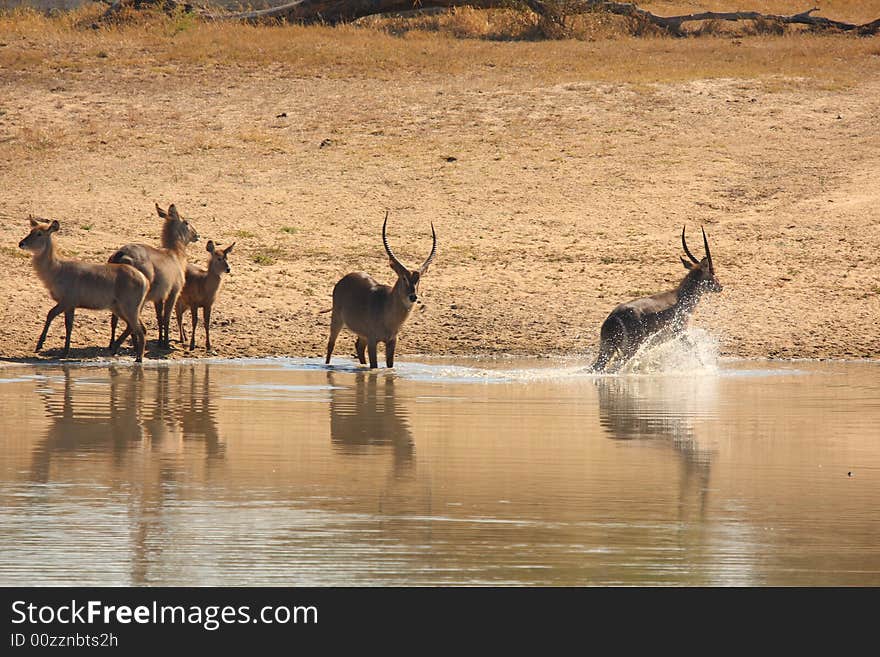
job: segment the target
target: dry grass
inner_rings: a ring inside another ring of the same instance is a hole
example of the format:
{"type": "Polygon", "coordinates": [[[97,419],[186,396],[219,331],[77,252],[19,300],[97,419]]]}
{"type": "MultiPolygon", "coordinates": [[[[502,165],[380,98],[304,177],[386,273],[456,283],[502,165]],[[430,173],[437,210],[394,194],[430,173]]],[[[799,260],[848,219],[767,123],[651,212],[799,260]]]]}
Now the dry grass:
{"type": "MultiPolygon", "coordinates": [[[[179,74],[183,67],[196,73],[229,66],[278,67],[279,73],[310,77],[391,79],[410,74],[470,75],[490,67],[495,74],[525,75],[544,84],[587,79],[641,84],[713,77],[746,78],[777,76],[818,79],[842,85],[876,74],[880,68],[880,44],[875,40],[842,35],[818,35],[758,36],[744,40],[723,38],[675,39],[664,37],[627,38],[602,15],[583,16],[579,30],[588,40],[575,39],[547,42],[498,42],[502,34],[525,38],[541,29],[533,15],[505,10],[490,12],[463,9],[440,15],[409,19],[413,29],[393,28],[395,18],[378,29],[350,26],[258,26],[198,23],[190,16],[138,15],[136,19],[94,29],[89,28],[101,8],[93,5],[49,18],[34,12],[18,11],[0,15],[0,68],[32,77],[62,74],[88,75],[99,71],[132,68],[159,76],[179,74]]],[[[241,137],[260,140],[269,138],[254,134],[241,137]]]]}

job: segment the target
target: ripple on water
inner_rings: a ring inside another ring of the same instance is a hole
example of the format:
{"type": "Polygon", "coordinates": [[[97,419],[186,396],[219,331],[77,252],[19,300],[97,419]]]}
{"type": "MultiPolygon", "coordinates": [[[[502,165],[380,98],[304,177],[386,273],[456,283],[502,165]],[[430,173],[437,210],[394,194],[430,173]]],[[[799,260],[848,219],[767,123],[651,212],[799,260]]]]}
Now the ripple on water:
{"type": "Polygon", "coordinates": [[[880,584],[876,544],[880,446],[874,437],[880,418],[880,364],[721,361],[689,375],[676,367],[594,377],[587,359],[405,359],[394,370],[369,371],[344,358],[327,369],[321,359],[209,360],[141,368],[59,365],[20,368],[0,393],[0,584],[361,585],[470,584],[734,584],[815,585],[880,584]]]}

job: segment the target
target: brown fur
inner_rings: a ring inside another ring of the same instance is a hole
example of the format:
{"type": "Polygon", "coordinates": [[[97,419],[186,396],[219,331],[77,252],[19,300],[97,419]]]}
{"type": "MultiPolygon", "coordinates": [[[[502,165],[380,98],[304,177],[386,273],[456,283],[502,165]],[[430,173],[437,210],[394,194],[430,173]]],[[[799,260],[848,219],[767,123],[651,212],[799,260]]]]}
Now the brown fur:
{"type": "Polygon", "coordinates": [[[203,308],[206,342],[206,350],[211,351],[210,332],[210,324],[211,310],[222,283],[222,275],[230,272],[227,257],[234,247],[234,243],[225,249],[216,248],[212,240],[207,242],[206,249],[210,254],[207,269],[202,269],[191,265],[187,265],[185,285],[177,300],[175,308],[181,344],[186,342],[186,336],[183,324],[183,315],[186,309],[190,309],[192,318],[192,331],[189,349],[193,350],[195,346],[195,333],[198,322],[198,309],[203,308]]]}
{"type": "Polygon", "coordinates": [[[44,344],[51,322],[58,315],[64,312],[66,333],[63,357],[68,356],[75,309],[82,308],[101,310],[108,309],[128,323],[127,330],[133,335],[137,363],[142,361],[145,341],[144,330],[139,318],[149,285],[145,276],[136,269],[126,264],[107,264],[91,263],[59,258],[52,235],[60,229],[59,221],[45,222],[30,218],[31,231],[19,244],[20,248],[31,251],[33,267],[52,297],[57,303],[49,312],[35,350],[39,352],[44,344]]]}
{"type": "Polygon", "coordinates": [[[591,369],[599,372],[604,371],[613,360],[614,372],[623,366],[649,338],[662,333],[677,334],[684,330],[689,318],[703,294],[707,292],[721,292],[723,288],[716,278],[706,236],[703,232],[706,257],[698,261],[688,250],[685,240],[685,232],[683,227],[682,236],[682,245],[690,260],[680,259],[688,272],[676,289],[633,300],[617,305],[602,324],[599,354],[591,369]]]}
{"type": "MultiPolygon", "coordinates": [[[[185,271],[187,264],[186,248],[189,243],[197,241],[199,236],[195,229],[185,220],[181,219],[173,203],[165,212],[156,203],[156,210],[159,216],[165,220],[162,229],[162,248],[141,244],[128,244],[117,250],[108,261],[112,263],[125,263],[133,266],[144,274],[150,283],[147,300],[154,303],[159,331],[159,344],[170,349],[169,329],[172,310],[185,282],[185,271]]],[[[118,340],[114,340],[116,328],[116,319],[115,314],[111,321],[111,349],[117,348],[127,336],[127,331],[122,334],[118,340]]]]}
{"type": "Polygon", "coordinates": [[[393,367],[397,336],[401,327],[408,317],[414,304],[418,300],[417,291],[421,277],[425,274],[436,252],[436,236],[432,224],[433,249],[425,263],[417,270],[409,270],[402,265],[390,250],[385,233],[388,217],[386,213],[383,229],[383,239],[392,269],[399,275],[394,287],[380,284],[367,274],[362,272],[349,273],[334,286],[330,332],[325,363],[329,364],[338,334],[345,326],[357,335],[355,350],[361,364],[366,364],[365,351],[369,354],[370,368],[378,368],[377,343],[385,342],[387,367],[393,367]]]}

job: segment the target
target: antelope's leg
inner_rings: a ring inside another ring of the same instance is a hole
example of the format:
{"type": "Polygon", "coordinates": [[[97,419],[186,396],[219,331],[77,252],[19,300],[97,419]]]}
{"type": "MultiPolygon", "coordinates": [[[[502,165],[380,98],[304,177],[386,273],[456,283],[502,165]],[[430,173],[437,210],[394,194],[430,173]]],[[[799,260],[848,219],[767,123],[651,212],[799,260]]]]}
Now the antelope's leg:
{"type": "Polygon", "coordinates": [[[358,337],[355,342],[355,348],[358,359],[360,363],[365,365],[367,363],[366,358],[366,342],[362,338],[358,337]]]}
{"type": "Polygon", "coordinates": [[[71,335],[74,321],[74,315],[75,309],[72,308],[65,311],[65,344],[62,356],[67,357],[69,352],[71,335]]]}
{"type": "Polygon", "coordinates": [[[189,349],[190,351],[194,350],[195,346],[195,337],[196,331],[198,324],[198,306],[192,304],[189,308],[191,315],[191,331],[189,349]]]}
{"type": "Polygon", "coordinates": [[[47,314],[46,322],[45,322],[43,330],[38,340],[35,350],[35,352],[39,352],[42,348],[46,338],[51,323],[62,311],[61,305],[55,305],[47,314]]]}
{"type": "Polygon", "coordinates": [[[393,368],[394,364],[394,356],[396,344],[396,338],[386,341],[386,366],[389,368],[393,368]]]}
{"type": "Polygon", "coordinates": [[[592,370],[596,372],[604,372],[609,361],[614,356],[615,348],[607,341],[601,341],[599,353],[596,360],[592,366],[592,370]]]}
{"type": "Polygon", "coordinates": [[[118,317],[114,312],[111,316],[111,331],[110,342],[108,348],[112,350],[114,345],[115,340],[115,336],[118,323],[118,317]]]}
{"type": "Polygon", "coordinates": [[[159,342],[161,347],[163,340],[163,317],[164,301],[155,301],[154,305],[156,316],[157,324],[159,331],[159,342]]]}
{"type": "Polygon", "coordinates": [[[131,324],[128,325],[128,330],[131,331],[135,349],[135,362],[140,363],[142,362],[145,349],[146,331],[145,326],[136,318],[135,318],[138,323],[137,328],[132,328],[131,324]]]}
{"type": "Polygon", "coordinates": [[[162,321],[163,333],[163,345],[169,349],[171,348],[170,335],[171,316],[179,294],[179,290],[174,290],[164,304],[162,321]]]}
{"type": "Polygon", "coordinates": [[[179,299],[175,305],[175,309],[178,328],[179,334],[179,342],[184,345],[186,341],[186,334],[183,325],[183,315],[186,309],[179,299]]]}
{"type": "Polygon", "coordinates": [[[189,350],[192,351],[195,346],[195,336],[196,328],[198,323],[197,308],[196,306],[185,306],[178,302],[177,307],[182,308],[178,313],[178,321],[181,340],[181,344],[186,344],[187,340],[189,340],[189,350]],[[183,317],[187,310],[189,310],[191,314],[191,333],[188,339],[184,326],[183,328],[183,317]]]}
{"type": "MultiPolygon", "coordinates": [[[[206,339],[206,350],[211,352],[210,332],[210,328],[211,306],[203,306],[203,319],[205,327],[206,339]]],[[[194,334],[193,336],[193,343],[194,341],[194,334]]],[[[195,333],[195,330],[192,332],[195,333]]],[[[195,314],[195,308],[194,311],[195,314]]]]}
{"type": "Polygon", "coordinates": [[[370,368],[374,369],[378,368],[377,351],[377,340],[370,338],[367,344],[367,349],[369,358],[370,368]]]}
{"type": "Polygon", "coordinates": [[[638,341],[632,340],[627,342],[619,348],[616,361],[612,365],[612,371],[617,372],[632,360],[638,352],[644,341],[638,341]]]}
{"type": "Polygon", "coordinates": [[[330,364],[331,357],[337,337],[343,326],[343,322],[340,316],[334,311],[331,317],[330,333],[328,341],[327,352],[325,364],[330,364]]]}
{"type": "MultiPolygon", "coordinates": [[[[128,336],[132,334],[132,329],[130,325],[127,325],[124,331],[120,335],[118,339],[111,345],[111,354],[114,355],[116,354],[119,348],[128,336]]],[[[135,343],[133,337],[133,343],[137,351],[137,344],[135,343]]],[[[144,328],[144,341],[146,334],[144,328]]],[[[142,322],[139,326],[143,327],[142,322]]]]}

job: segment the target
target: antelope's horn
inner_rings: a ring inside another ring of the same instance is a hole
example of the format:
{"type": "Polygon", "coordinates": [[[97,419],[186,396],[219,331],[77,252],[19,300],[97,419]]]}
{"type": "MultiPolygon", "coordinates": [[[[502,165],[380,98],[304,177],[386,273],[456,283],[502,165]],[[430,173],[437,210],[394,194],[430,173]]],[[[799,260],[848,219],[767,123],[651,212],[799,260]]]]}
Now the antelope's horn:
{"type": "Polygon", "coordinates": [[[382,235],[384,247],[390,259],[401,268],[406,269],[393,253],[388,243],[386,232],[387,220],[390,213],[386,210],[385,220],[383,221],[382,235]]]}
{"type": "Polygon", "coordinates": [[[704,229],[701,225],[701,229],[703,236],[704,245],[706,256],[708,260],[710,271],[714,270],[712,259],[708,242],[706,234],[704,229]]]}
{"type": "Polygon", "coordinates": [[[432,221],[431,225],[432,231],[432,241],[433,239],[432,249],[428,257],[425,261],[421,266],[419,270],[420,274],[425,272],[433,260],[436,254],[437,246],[437,239],[435,230],[432,221]]]}
{"type": "Polygon", "coordinates": [[[694,264],[698,264],[701,262],[696,258],[695,258],[688,248],[685,238],[685,226],[683,226],[681,240],[682,238],[682,245],[685,252],[690,259],[694,264]]]}

